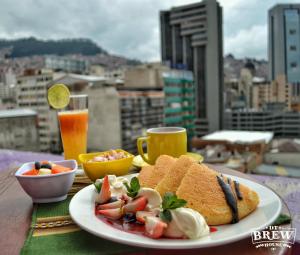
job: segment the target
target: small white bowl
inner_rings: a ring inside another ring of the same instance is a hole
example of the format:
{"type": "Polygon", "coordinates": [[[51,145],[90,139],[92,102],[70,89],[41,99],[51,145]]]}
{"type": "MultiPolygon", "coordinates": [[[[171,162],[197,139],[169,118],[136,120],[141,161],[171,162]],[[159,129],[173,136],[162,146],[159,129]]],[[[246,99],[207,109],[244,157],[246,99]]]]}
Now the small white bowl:
{"type": "Polygon", "coordinates": [[[75,176],[77,168],[77,162],[74,160],[65,160],[61,161],[53,161],[53,163],[67,167],[73,169],[70,171],[56,174],[31,176],[29,175],[21,175],[25,172],[30,170],[34,168],[34,162],[29,162],[24,164],[16,171],[15,176],[24,190],[32,199],[34,203],[45,203],[56,202],[64,200],[67,198],[67,194],[71,187],[73,183],[75,176]]]}

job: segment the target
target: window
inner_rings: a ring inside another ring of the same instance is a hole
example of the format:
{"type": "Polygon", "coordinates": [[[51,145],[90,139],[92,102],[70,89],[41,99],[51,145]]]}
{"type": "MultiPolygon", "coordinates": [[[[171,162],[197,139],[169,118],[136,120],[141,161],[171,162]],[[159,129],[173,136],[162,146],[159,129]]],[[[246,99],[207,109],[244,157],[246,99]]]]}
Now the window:
{"type": "Polygon", "coordinates": [[[295,45],[290,45],[290,50],[292,51],[296,51],[297,49],[295,45]]]}
{"type": "Polygon", "coordinates": [[[290,65],[291,68],[296,68],[297,66],[297,62],[291,62],[290,65]]]}
{"type": "Polygon", "coordinates": [[[290,29],[289,32],[290,35],[292,35],[296,34],[296,29],[290,29]]]}

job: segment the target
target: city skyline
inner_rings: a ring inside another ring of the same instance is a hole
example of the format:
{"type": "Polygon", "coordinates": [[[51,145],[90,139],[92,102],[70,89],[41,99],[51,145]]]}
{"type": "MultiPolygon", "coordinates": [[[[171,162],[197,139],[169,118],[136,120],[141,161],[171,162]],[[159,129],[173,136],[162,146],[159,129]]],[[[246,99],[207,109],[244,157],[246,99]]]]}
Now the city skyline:
{"type": "MultiPolygon", "coordinates": [[[[159,25],[159,11],[186,4],[200,2],[193,0],[162,1],[154,0],[137,1],[133,0],[127,1],[114,1],[113,5],[106,0],[96,1],[90,1],[82,7],[79,1],[65,2],[57,1],[53,2],[35,1],[33,5],[29,0],[16,4],[12,1],[3,0],[0,12],[0,38],[11,39],[33,36],[43,39],[53,39],[87,37],[93,40],[102,47],[111,53],[139,59],[145,61],[153,61],[160,60],[159,25]]],[[[223,8],[224,14],[224,54],[231,53],[238,58],[251,57],[267,59],[267,11],[279,2],[272,0],[262,1],[220,0],[220,4],[223,8]]],[[[298,1],[279,1],[283,3],[294,3],[298,1]]]]}

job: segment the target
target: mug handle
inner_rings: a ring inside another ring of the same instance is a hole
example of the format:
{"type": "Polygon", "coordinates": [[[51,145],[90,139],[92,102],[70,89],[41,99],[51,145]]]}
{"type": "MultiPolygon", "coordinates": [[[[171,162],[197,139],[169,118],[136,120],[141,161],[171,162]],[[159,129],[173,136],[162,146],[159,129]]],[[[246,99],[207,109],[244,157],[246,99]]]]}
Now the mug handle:
{"type": "Polygon", "coordinates": [[[141,137],[137,139],[137,144],[138,152],[144,161],[150,164],[148,157],[147,157],[144,155],[143,146],[142,146],[144,142],[145,142],[150,138],[148,137],[141,137]]]}

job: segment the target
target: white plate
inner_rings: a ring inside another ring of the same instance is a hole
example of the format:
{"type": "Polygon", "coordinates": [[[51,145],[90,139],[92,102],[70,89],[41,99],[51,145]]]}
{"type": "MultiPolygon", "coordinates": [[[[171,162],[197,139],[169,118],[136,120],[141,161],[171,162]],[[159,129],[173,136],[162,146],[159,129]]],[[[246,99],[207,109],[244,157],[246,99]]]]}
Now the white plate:
{"type": "Polygon", "coordinates": [[[275,193],[266,187],[252,181],[234,176],[225,175],[249,187],[257,192],[260,198],[260,202],[258,207],[255,211],[245,218],[241,220],[236,224],[230,224],[221,226],[217,226],[217,231],[212,233],[208,236],[200,239],[194,240],[162,239],[155,240],[150,238],[122,231],[114,228],[108,225],[97,218],[94,213],[94,201],[93,197],[94,189],[93,185],[88,186],[77,193],[71,200],[69,208],[70,214],[73,220],[83,229],[97,236],[113,241],[129,245],[151,248],[170,249],[187,249],[208,247],[226,244],[242,239],[251,235],[251,231],[255,229],[262,229],[273,223],[281,212],[281,200],[275,193]]]}

